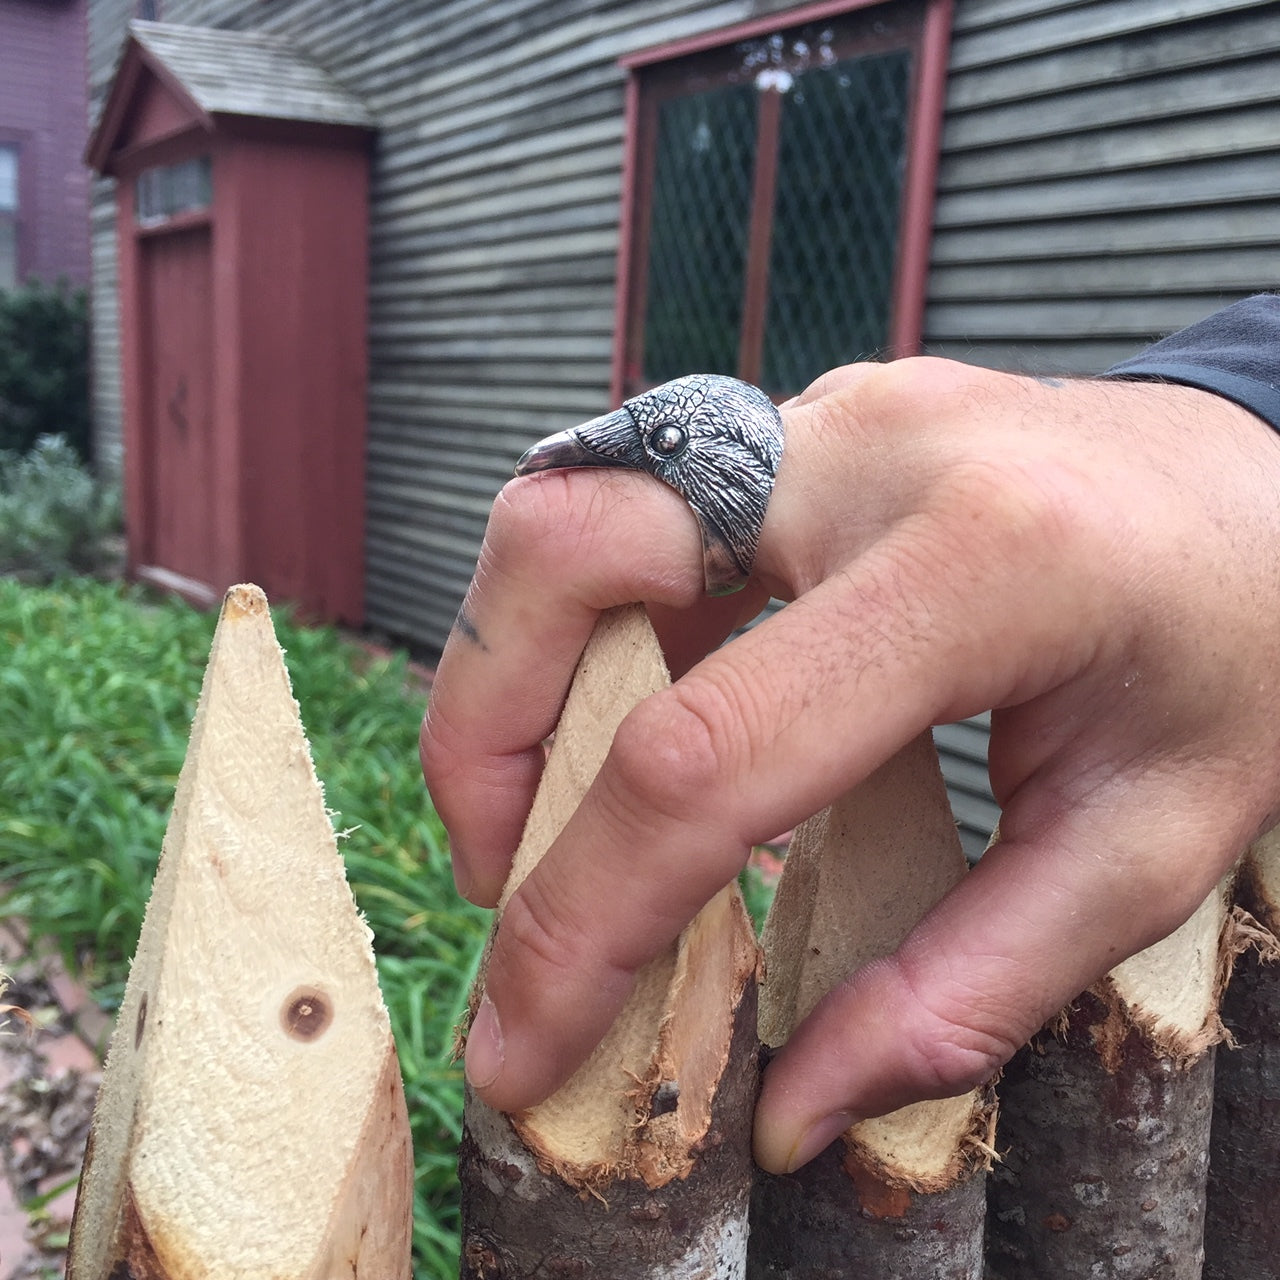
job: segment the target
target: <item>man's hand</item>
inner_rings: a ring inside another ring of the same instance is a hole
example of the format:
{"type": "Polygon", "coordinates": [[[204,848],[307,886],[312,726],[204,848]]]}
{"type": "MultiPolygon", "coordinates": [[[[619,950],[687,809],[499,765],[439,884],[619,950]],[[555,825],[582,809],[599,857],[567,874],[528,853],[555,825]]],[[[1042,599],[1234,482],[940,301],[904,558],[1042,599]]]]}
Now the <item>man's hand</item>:
{"type": "Polygon", "coordinates": [[[857,783],[923,728],[993,709],[990,759],[1003,839],[891,956],[860,971],[819,1006],[768,1068],[756,1117],[756,1156],[767,1170],[795,1168],[851,1122],[924,1098],[957,1094],[986,1079],[1052,1014],[1119,961],[1177,928],[1280,806],[1280,439],[1250,413],[1203,391],[1144,383],[1035,381],[926,358],[834,370],[784,410],[788,438],[751,585],[740,597],[705,599],[697,522],[679,497],[648,477],[609,471],[540,474],[511,482],[497,499],[474,583],[440,666],[422,736],[423,771],[453,841],[457,886],[476,903],[496,903],[575,664],[602,608],[646,600],[679,679],[630,713],[582,807],[504,911],[466,1061],[470,1081],[492,1106],[516,1111],[552,1092],[590,1052],[621,1006],[634,976],[743,865],[752,846],[812,814],[857,783]],[[791,604],[723,649],[715,646],[773,592],[791,604]]]}

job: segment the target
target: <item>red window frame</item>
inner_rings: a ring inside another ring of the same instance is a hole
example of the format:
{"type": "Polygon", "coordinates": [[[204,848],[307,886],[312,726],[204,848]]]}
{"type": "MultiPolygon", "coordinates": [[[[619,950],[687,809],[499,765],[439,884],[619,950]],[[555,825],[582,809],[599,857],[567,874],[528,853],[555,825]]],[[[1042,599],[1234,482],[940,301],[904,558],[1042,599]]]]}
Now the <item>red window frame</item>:
{"type": "MultiPolygon", "coordinates": [[[[648,232],[656,154],[657,114],[660,102],[682,91],[689,63],[679,61],[700,54],[714,71],[719,50],[726,60],[736,60],[735,44],[881,7],[892,29],[886,44],[902,48],[904,28],[892,20],[904,7],[895,0],[826,0],[729,27],[641,50],[618,60],[626,73],[625,134],[611,392],[614,405],[643,389],[643,351],[648,262],[648,232]]],[[[923,0],[923,16],[907,37],[913,54],[905,170],[900,209],[889,338],[884,354],[889,358],[918,353],[922,339],[925,295],[951,27],[952,0],[923,0]]],[[[752,381],[758,374],[763,337],[776,150],[765,146],[753,178],[754,192],[747,259],[743,326],[738,373],[752,381]]],[[[776,136],[781,95],[766,91],[761,97],[758,139],[776,136]]],[[[861,48],[872,48],[864,37],[861,48]]]]}

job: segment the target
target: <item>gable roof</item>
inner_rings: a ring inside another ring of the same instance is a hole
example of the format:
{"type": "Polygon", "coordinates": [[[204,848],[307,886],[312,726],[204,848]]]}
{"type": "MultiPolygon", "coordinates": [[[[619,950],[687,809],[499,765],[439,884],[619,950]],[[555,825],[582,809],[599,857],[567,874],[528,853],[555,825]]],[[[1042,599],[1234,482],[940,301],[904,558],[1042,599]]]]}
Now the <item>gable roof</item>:
{"type": "Polygon", "coordinates": [[[211,130],[216,116],[270,119],[369,129],[376,124],[365,104],[283,36],[137,20],[130,23],[128,36],[106,100],[86,150],[89,164],[102,173],[145,72],[157,79],[211,130]]]}
{"type": "Polygon", "coordinates": [[[370,127],[373,121],[365,105],[282,37],[259,33],[184,26],[158,22],[132,21],[129,35],[169,70],[206,114],[226,113],[370,127]]]}

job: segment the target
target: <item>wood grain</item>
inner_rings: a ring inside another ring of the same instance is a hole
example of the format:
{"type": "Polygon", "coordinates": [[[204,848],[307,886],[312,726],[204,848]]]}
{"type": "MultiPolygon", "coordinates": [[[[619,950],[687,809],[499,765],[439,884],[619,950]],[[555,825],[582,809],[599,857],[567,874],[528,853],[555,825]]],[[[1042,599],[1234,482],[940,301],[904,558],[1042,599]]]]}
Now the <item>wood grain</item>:
{"type": "Polygon", "coordinates": [[[262,592],[239,585],[224,602],[150,901],[106,1064],[73,1222],[68,1275],[73,1280],[272,1277],[276,1280],[336,1280],[356,1274],[409,1278],[413,1164],[406,1111],[389,1021],[379,993],[369,932],[354,904],[262,592]]]}

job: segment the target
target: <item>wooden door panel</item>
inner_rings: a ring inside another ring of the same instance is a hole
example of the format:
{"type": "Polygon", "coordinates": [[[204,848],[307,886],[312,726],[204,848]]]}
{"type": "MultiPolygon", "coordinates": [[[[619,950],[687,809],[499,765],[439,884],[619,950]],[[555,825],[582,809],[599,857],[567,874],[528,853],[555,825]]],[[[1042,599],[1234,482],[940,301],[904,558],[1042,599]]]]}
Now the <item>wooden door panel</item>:
{"type": "Polygon", "coordinates": [[[214,563],[211,246],[210,230],[206,225],[149,237],[142,243],[142,334],[144,349],[145,438],[150,456],[148,493],[150,535],[147,555],[153,565],[219,589],[214,563]]]}

